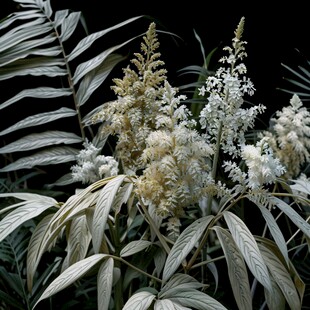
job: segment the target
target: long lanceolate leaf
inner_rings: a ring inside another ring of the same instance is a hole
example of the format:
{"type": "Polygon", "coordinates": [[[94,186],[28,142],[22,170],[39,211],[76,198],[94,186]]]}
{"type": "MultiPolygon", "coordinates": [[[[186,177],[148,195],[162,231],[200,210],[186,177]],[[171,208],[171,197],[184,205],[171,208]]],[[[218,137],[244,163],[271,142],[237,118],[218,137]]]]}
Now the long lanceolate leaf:
{"type": "Polygon", "coordinates": [[[46,289],[38,300],[33,308],[35,308],[40,301],[45,299],[53,295],[69,286],[86,274],[92,268],[97,264],[108,256],[105,254],[95,254],[87,258],[74,264],[68,268],[55,279],[46,289]]]}
{"type": "MultiPolygon", "coordinates": [[[[33,195],[29,194],[30,200],[25,200],[23,205],[14,210],[4,217],[0,222],[0,242],[8,235],[23,223],[37,216],[46,210],[57,205],[57,201],[49,197],[42,196],[38,195],[33,195]]],[[[10,194],[0,194],[0,197],[6,197],[10,196],[10,194]]]]}
{"type": "Polygon", "coordinates": [[[224,211],[223,214],[232,236],[238,247],[243,256],[243,257],[252,273],[255,277],[266,289],[271,291],[272,289],[271,283],[267,267],[260,252],[257,244],[253,236],[248,228],[242,220],[234,214],[229,211],[224,211]]]}
{"type": "Polygon", "coordinates": [[[273,197],[273,202],[279,209],[285,213],[292,222],[304,233],[307,238],[310,238],[310,224],[305,220],[290,206],[285,202],[277,197],[273,197]]]}
{"type": "Polygon", "coordinates": [[[245,263],[241,253],[234,241],[230,233],[226,230],[220,227],[212,227],[216,232],[225,255],[226,261],[228,268],[228,273],[231,285],[237,305],[239,310],[252,310],[252,303],[250,287],[249,282],[248,275],[245,263]]]}
{"type": "Polygon", "coordinates": [[[180,235],[173,246],[168,256],[164,267],[163,274],[163,281],[166,282],[170,278],[180,265],[182,262],[194,247],[201,237],[207,227],[213,218],[213,216],[209,216],[198,219],[194,222],[185,229],[180,235]]]}
{"type": "Polygon", "coordinates": [[[293,281],[290,275],[290,273],[275,254],[269,249],[262,244],[259,246],[262,254],[270,272],[274,280],[277,284],[281,290],[287,302],[290,306],[290,309],[301,309],[301,302],[297,291],[293,281]]]}
{"type": "Polygon", "coordinates": [[[123,308],[123,310],[148,310],[149,308],[156,296],[150,292],[146,291],[142,291],[133,295],[126,303],[123,308]]]}
{"type": "Polygon", "coordinates": [[[107,222],[108,216],[113,205],[115,198],[120,187],[127,175],[118,175],[106,184],[104,188],[102,189],[96,205],[93,221],[92,227],[93,239],[93,244],[95,253],[99,253],[101,245],[103,238],[104,232],[107,222]]]}

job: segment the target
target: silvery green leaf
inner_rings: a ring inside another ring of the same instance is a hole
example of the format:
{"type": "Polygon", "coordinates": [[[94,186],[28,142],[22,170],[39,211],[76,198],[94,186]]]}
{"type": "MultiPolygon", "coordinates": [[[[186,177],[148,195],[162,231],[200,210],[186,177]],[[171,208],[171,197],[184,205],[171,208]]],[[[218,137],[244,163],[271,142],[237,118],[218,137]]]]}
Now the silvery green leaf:
{"type": "Polygon", "coordinates": [[[36,9],[34,10],[20,11],[10,14],[7,19],[1,21],[0,26],[0,30],[5,28],[12,24],[13,22],[21,20],[33,19],[39,17],[44,17],[44,15],[38,10],[36,9]]]}
{"type": "Polygon", "coordinates": [[[114,262],[113,258],[108,258],[107,260],[102,263],[99,269],[97,277],[97,287],[98,305],[98,309],[108,309],[110,301],[112,289],[113,279],[113,274],[114,262]]]}
{"type": "Polygon", "coordinates": [[[30,169],[36,166],[40,166],[51,165],[75,161],[76,157],[80,150],[65,146],[58,146],[60,147],[55,147],[38,152],[32,155],[21,158],[10,164],[0,169],[0,172],[5,172],[17,170],[22,169],[30,169]]]}
{"type": "Polygon", "coordinates": [[[43,38],[34,40],[27,41],[19,44],[13,47],[8,51],[0,53],[0,67],[3,67],[19,59],[24,58],[30,55],[54,56],[58,55],[62,52],[60,46],[53,46],[49,48],[43,47],[45,48],[35,48],[43,44],[48,44],[56,40],[56,37],[50,34],[43,38]]]}
{"type": "Polygon", "coordinates": [[[309,238],[310,238],[310,224],[297,213],[292,207],[282,200],[276,197],[273,197],[273,201],[276,206],[287,215],[290,220],[309,238]]]}
{"type": "Polygon", "coordinates": [[[48,112],[41,113],[34,115],[28,117],[22,120],[7,128],[0,132],[0,136],[3,135],[10,133],[14,131],[29,127],[37,126],[40,125],[45,124],[52,121],[63,118],[75,116],[77,113],[76,111],[68,108],[63,107],[57,110],[48,112]]]}
{"type": "Polygon", "coordinates": [[[77,97],[78,106],[82,106],[89,98],[93,93],[105,80],[115,66],[117,64],[121,61],[127,57],[117,54],[112,54],[108,55],[106,59],[102,63],[87,74],[85,76],[82,80],[80,84],[76,95],[77,97]]]}
{"type": "Polygon", "coordinates": [[[196,244],[213,218],[213,216],[206,216],[195,221],[187,227],[184,230],[180,235],[171,249],[170,253],[168,255],[165,266],[163,272],[163,282],[165,282],[170,278],[193,248],[194,248],[196,244]]]}
{"type": "Polygon", "coordinates": [[[134,17],[126,20],[113,26],[98,32],[89,35],[81,40],[73,50],[67,58],[69,62],[75,58],[90,47],[94,41],[111,31],[117,29],[142,17],[142,15],[140,16],[134,17]]]}
{"type": "Polygon", "coordinates": [[[247,270],[246,265],[243,258],[241,253],[236,244],[230,233],[226,230],[218,226],[213,227],[214,231],[215,230],[224,253],[227,265],[228,270],[228,274],[231,285],[232,290],[239,310],[252,310],[252,303],[251,292],[247,270]]]}
{"type": "Polygon", "coordinates": [[[102,64],[102,62],[106,60],[106,58],[116,50],[119,49],[135,39],[137,37],[134,37],[121,44],[111,47],[96,56],[89,60],[85,62],[78,65],[75,71],[74,75],[72,79],[75,86],[79,81],[80,79],[97,67],[102,64]]]}
{"type": "Polygon", "coordinates": [[[147,240],[136,240],[129,242],[121,251],[120,253],[120,257],[127,257],[143,250],[147,248],[152,245],[152,242],[151,242],[147,240]]]}
{"type": "Polygon", "coordinates": [[[54,130],[55,131],[48,131],[40,133],[36,133],[28,135],[9,144],[4,146],[5,147],[0,148],[0,154],[10,153],[35,149],[51,145],[62,144],[73,144],[82,142],[82,138],[73,133],[66,132],[54,130]]]}
{"type": "Polygon", "coordinates": [[[72,219],[70,223],[69,231],[67,233],[67,243],[66,250],[67,254],[63,263],[61,272],[70,266],[75,263],[85,258],[87,254],[91,240],[91,236],[87,226],[86,216],[80,216],[72,219]]]}
{"type": "Polygon", "coordinates": [[[51,183],[46,185],[47,189],[50,189],[54,187],[55,186],[63,186],[71,184],[75,182],[75,181],[72,176],[72,173],[70,172],[57,179],[54,183],[51,183]]]}
{"type": "Polygon", "coordinates": [[[157,275],[157,276],[161,275],[167,256],[166,252],[162,247],[158,247],[157,251],[155,252],[154,259],[155,268],[157,275]]]}
{"type": "Polygon", "coordinates": [[[191,310],[191,308],[184,307],[168,299],[158,299],[160,300],[156,300],[154,306],[154,310],[191,310]]]}
{"type": "Polygon", "coordinates": [[[279,310],[285,310],[286,308],[286,302],[285,298],[282,293],[279,287],[275,281],[271,275],[271,277],[272,291],[267,291],[269,290],[264,289],[264,293],[268,309],[279,310]]]}
{"type": "Polygon", "coordinates": [[[72,34],[75,30],[80,19],[81,13],[79,12],[72,12],[65,18],[64,18],[61,24],[61,32],[60,39],[63,43],[64,42],[70,38],[72,34]]]}
{"type": "Polygon", "coordinates": [[[301,301],[293,281],[291,277],[290,273],[275,254],[269,249],[263,245],[259,243],[259,247],[262,254],[270,272],[273,278],[281,290],[285,298],[291,309],[301,309],[301,301]]]}
{"type": "Polygon", "coordinates": [[[2,52],[20,43],[21,42],[26,41],[29,39],[45,34],[49,32],[53,29],[51,25],[49,24],[43,24],[44,20],[43,18],[39,18],[27,23],[25,23],[20,26],[13,29],[7,32],[3,35],[0,38],[0,52],[2,52]]]}
{"type": "Polygon", "coordinates": [[[196,279],[189,275],[185,274],[174,274],[161,290],[158,295],[159,298],[169,298],[174,297],[176,293],[183,290],[185,291],[191,289],[199,289],[205,286],[205,285],[198,281],[196,279]]]}
{"type": "Polygon", "coordinates": [[[93,267],[102,260],[108,256],[105,254],[95,254],[78,262],[74,264],[68,268],[63,272],[48,286],[35,304],[33,308],[35,308],[38,303],[43,300],[55,294],[64,289],[82,277],[93,267]]]}
{"type": "Polygon", "coordinates": [[[39,201],[28,201],[23,205],[12,211],[3,218],[0,222],[0,243],[8,235],[18,227],[25,222],[39,215],[47,209],[55,206],[55,203],[51,203],[50,199],[47,199],[46,203],[43,199],[39,201]]]}
{"type": "Polygon", "coordinates": [[[266,289],[271,290],[271,284],[267,267],[260,252],[257,244],[254,237],[249,230],[245,223],[238,217],[230,211],[224,211],[223,214],[232,236],[244,258],[248,266],[252,273],[255,277],[266,289]]]}
{"type": "Polygon", "coordinates": [[[93,239],[93,244],[95,253],[98,253],[100,249],[108,216],[113,205],[115,198],[120,187],[127,175],[119,175],[114,177],[101,189],[99,198],[98,198],[95,210],[92,227],[93,239]]]}
{"type": "Polygon", "coordinates": [[[65,10],[59,10],[55,12],[54,21],[54,27],[57,28],[57,27],[62,25],[63,22],[68,15],[69,14],[69,10],[67,9],[63,9],[65,10]]]}
{"type": "Polygon", "coordinates": [[[191,289],[189,289],[185,291],[181,290],[172,297],[169,298],[170,300],[183,306],[193,308],[199,310],[227,310],[227,308],[223,306],[223,305],[213,298],[206,294],[197,290],[191,289]]]}
{"type": "Polygon", "coordinates": [[[149,308],[156,296],[150,292],[145,291],[141,291],[131,296],[122,309],[123,310],[148,310],[149,308]]]}
{"type": "Polygon", "coordinates": [[[259,208],[266,222],[271,234],[288,265],[289,263],[288,251],[287,249],[286,242],[282,233],[280,229],[272,215],[270,211],[269,211],[263,206],[259,204],[256,204],[259,208]]]}
{"type": "Polygon", "coordinates": [[[48,224],[53,216],[53,214],[48,214],[50,215],[45,216],[36,226],[33,232],[32,233],[31,238],[29,242],[27,256],[27,283],[28,291],[32,293],[34,275],[35,275],[41,256],[38,255],[40,251],[41,244],[41,240],[45,233],[48,226],[48,224]]]}

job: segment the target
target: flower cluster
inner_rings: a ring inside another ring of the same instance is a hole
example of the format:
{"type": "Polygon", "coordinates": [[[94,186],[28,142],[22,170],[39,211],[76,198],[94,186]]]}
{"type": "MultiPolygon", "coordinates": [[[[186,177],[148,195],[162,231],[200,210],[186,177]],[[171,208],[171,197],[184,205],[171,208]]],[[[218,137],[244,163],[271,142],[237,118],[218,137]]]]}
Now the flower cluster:
{"type": "Polygon", "coordinates": [[[157,126],[159,129],[151,133],[146,140],[146,147],[142,155],[142,159],[146,165],[143,175],[137,180],[137,192],[142,199],[144,203],[155,208],[157,213],[163,217],[172,216],[179,217],[183,215],[185,207],[195,204],[202,198],[204,183],[210,170],[207,160],[213,152],[209,145],[204,139],[193,127],[196,122],[189,120],[190,112],[184,105],[179,106],[180,99],[184,99],[182,96],[176,97],[176,89],[172,88],[166,81],[163,97],[161,111],[166,117],[158,119],[157,126]]]}
{"type": "Polygon", "coordinates": [[[302,167],[304,163],[309,162],[310,158],[309,150],[310,148],[310,113],[303,105],[298,95],[294,94],[290,101],[290,106],[284,107],[281,111],[277,111],[275,117],[271,119],[272,126],[270,131],[264,131],[262,135],[269,137],[269,143],[276,155],[280,160],[282,164],[286,167],[287,171],[285,176],[288,178],[295,178],[299,176],[302,167]]]}
{"type": "Polygon", "coordinates": [[[71,166],[73,180],[82,182],[83,184],[92,183],[97,181],[102,178],[117,175],[118,173],[118,164],[116,160],[111,156],[99,155],[100,149],[97,148],[91,143],[87,141],[83,145],[84,149],[80,151],[77,157],[77,165],[71,166]]]}
{"type": "Polygon", "coordinates": [[[245,46],[246,42],[241,40],[244,24],[244,18],[242,18],[235,32],[235,37],[233,40],[232,47],[225,47],[224,50],[228,51],[228,56],[221,58],[220,62],[229,64],[227,68],[223,66],[216,71],[215,76],[208,77],[204,86],[199,89],[199,93],[203,96],[207,94],[207,103],[200,113],[200,123],[203,129],[207,129],[211,142],[217,141],[221,139],[221,147],[223,151],[228,153],[234,157],[240,156],[240,150],[237,146],[245,143],[245,133],[249,128],[253,128],[255,119],[257,115],[264,112],[266,106],[260,105],[251,107],[247,109],[242,108],[244,101],[244,95],[253,95],[255,90],[253,83],[245,75],[247,71],[246,66],[242,63],[238,63],[246,57],[245,46]]]}
{"type": "Polygon", "coordinates": [[[135,53],[136,59],[130,60],[137,67],[137,72],[129,67],[124,69],[124,75],[123,79],[113,79],[115,84],[112,88],[118,97],[117,100],[107,103],[105,107],[94,117],[106,123],[102,131],[104,131],[117,136],[116,155],[120,162],[125,173],[129,174],[133,174],[145,167],[141,161],[141,155],[146,146],[145,142],[150,133],[154,130],[161,117],[160,108],[163,91],[163,83],[166,79],[166,70],[158,67],[165,64],[159,58],[161,53],[155,52],[159,46],[156,31],[155,23],[151,23],[145,36],[143,37],[144,41],[141,45],[141,53],[135,53]]]}

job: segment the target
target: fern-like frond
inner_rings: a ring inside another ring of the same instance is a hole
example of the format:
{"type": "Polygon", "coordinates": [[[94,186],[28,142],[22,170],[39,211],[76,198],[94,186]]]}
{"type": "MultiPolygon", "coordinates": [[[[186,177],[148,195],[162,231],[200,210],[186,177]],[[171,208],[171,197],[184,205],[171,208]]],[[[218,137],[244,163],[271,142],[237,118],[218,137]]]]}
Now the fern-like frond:
{"type": "MultiPolygon", "coordinates": [[[[8,16],[0,22],[0,83],[14,83],[17,78],[22,88],[16,87],[13,93],[9,90],[0,104],[3,118],[13,109],[19,109],[22,101],[24,110],[21,114],[24,118],[12,117],[6,119],[7,126],[1,128],[0,135],[4,137],[0,152],[5,155],[14,153],[14,158],[1,167],[0,171],[5,172],[35,168],[39,166],[63,163],[68,163],[75,160],[75,156],[82,147],[83,142],[94,139],[94,134],[90,122],[83,121],[84,115],[91,113],[91,106],[81,109],[81,106],[89,102],[92,95],[102,84],[115,66],[126,57],[115,52],[127,44],[134,38],[105,49],[96,55],[90,57],[86,54],[95,42],[109,33],[127,25],[142,17],[138,16],[126,20],[109,28],[87,35],[81,39],[80,28],[81,12],[74,12],[66,10],[53,11],[50,0],[13,0],[19,3],[20,10],[8,16]],[[66,129],[59,130],[59,121],[66,118],[66,129]],[[51,108],[52,102],[57,102],[58,108],[51,108]],[[79,62],[79,58],[84,52],[83,61],[79,62]],[[51,149],[42,151],[42,147],[51,147],[51,149]],[[52,156],[54,160],[49,160],[46,156],[52,156]],[[74,144],[70,149],[66,144],[74,144]],[[69,126],[74,129],[67,132],[69,126]],[[26,132],[20,130],[27,128],[26,132]],[[52,147],[57,145],[56,150],[52,147]]],[[[99,143],[95,146],[103,147],[103,143],[99,143]]],[[[72,178],[69,183],[73,182],[72,178]]]]}

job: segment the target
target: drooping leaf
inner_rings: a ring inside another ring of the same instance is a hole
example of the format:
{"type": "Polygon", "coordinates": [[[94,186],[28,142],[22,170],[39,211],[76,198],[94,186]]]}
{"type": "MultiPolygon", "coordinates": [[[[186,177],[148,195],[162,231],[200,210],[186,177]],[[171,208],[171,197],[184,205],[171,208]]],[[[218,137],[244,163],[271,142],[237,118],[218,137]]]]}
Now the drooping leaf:
{"type": "Polygon", "coordinates": [[[158,299],[160,300],[156,300],[154,306],[154,310],[191,310],[191,308],[185,307],[178,304],[168,299],[158,299]]]}
{"type": "Polygon", "coordinates": [[[49,199],[46,201],[43,200],[39,201],[28,201],[22,206],[14,210],[4,217],[0,222],[0,242],[13,231],[22,224],[27,221],[37,216],[49,208],[54,206],[49,199]]]}
{"type": "Polygon", "coordinates": [[[126,175],[118,175],[109,181],[104,187],[101,191],[96,205],[92,228],[93,238],[93,244],[95,253],[99,253],[104,232],[110,210],[113,205],[116,195],[121,185],[126,177],[126,175]]]}
{"type": "Polygon", "coordinates": [[[81,40],[78,44],[68,56],[68,58],[67,58],[69,62],[71,61],[83,52],[89,48],[92,44],[94,42],[101,37],[109,32],[113,30],[115,30],[138,19],[142,17],[142,14],[141,16],[137,16],[126,20],[113,26],[98,32],[89,35],[85,38],[81,40]]]}
{"type": "Polygon", "coordinates": [[[151,242],[147,240],[135,240],[130,242],[121,250],[120,255],[122,257],[127,257],[134,254],[139,252],[147,248],[152,245],[152,242],[151,242]]]}
{"type": "Polygon", "coordinates": [[[97,264],[108,256],[105,254],[95,254],[89,257],[88,257],[83,260],[76,263],[72,265],[63,272],[47,287],[34,306],[34,309],[39,302],[53,295],[69,286],[82,277],[89,271],[97,264]]]}
{"type": "Polygon", "coordinates": [[[190,307],[199,310],[227,310],[227,308],[210,296],[204,293],[197,290],[191,289],[189,289],[185,291],[181,290],[174,295],[174,297],[170,297],[169,299],[174,302],[186,307],[190,307]]]}
{"type": "Polygon", "coordinates": [[[231,285],[236,302],[239,310],[252,310],[252,303],[251,292],[247,270],[243,257],[234,240],[228,231],[218,226],[212,227],[216,232],[225,255],[227,265],[228,269],[228,274],[231,285]]]}
{"type": "Polygon", "coordinates": [[[97,281],[98,301],[98,309],[108,309],[110,301],[112,289],[113,279],[113,274],[114,262],[113,258],[108,258],[107,260],[102,263],[99,269],[97,277],[97,281]]]}
{"type": "Polygon", "coordinates": [[[277,256],[273,254],[271,250],[263,245],[264,244],[259,244],[259,247],[262,254],[270,272],[273,278],[281,290],[285,298],[291,309],[301,309],[301,302],[298,293],[290,275],[290,273],[277,257],[277,256]]]}
{"type": "Polygon", "coordinates": [[[28,127],[41,125],[58,119],[63,118],[74,116],[77,114],[74,110],[67,108],[64,107],[57,110],[49,112],[41,113],[34,115],[28,117],[18,122],[6,129],[0,132],[0,135],[8,134],[8,133],[28,127]]]}
{"type": "Polygon", "coordinates": [[[102,62],[106,60],[107,57],[115,51],[119,49],[135,39],[137,37],[134,37],[121,44],[111,47],[89,60],[79,65],[78,66],[75,71],[73,78],[72,79],[75,86],[83,76],[84,77],[87,73],[88,73],[102,64],[102,62]]]}
{"type": "Polygon", "coordinates": [[[64,42],[69,39],[75,30],[80,19],[81,13],[82,12],[72,12],[62,20],[61,25],[61,33],[60,38],[61,42],[64,42]]]}
{"type": "Polygon", "coordinates": [[[254,237],[244,222],[238,217],[230,211],[224,211],[223,214],[232,236],[238,247],[243,256],[243,257],[252,273],[255,277],[266,289],[271,290],[271,284],[268,271],[266,264],[265,264],[254,237]]]}
{"type": "Polygon", "coordinates": [[[174,274],[164,286],[161,290],[158,295],[159,298],[167,298],[174,297],[176,292],[178,292],[184,290],[196,289],[203,288],[205,285],[201,283],[191,276],[186,274],[182,274],[178,273],[179,274],[174,274]]]}
{"type": "Polygon", "coordinates": [[[194,222],[186,228],[184,230],[180,235],[173,246],[168,256],[164,267],[163,274],[163,281],[166,282],[170,278],[180,265],[181,263],[186,257],[194,247],[198,241],[213,218],[213,216],[209,216],[200,218],[194,222]]]}
{"type": "Polygon", "coordinates": [[[287,263],[288,265],[289,263],[288,251],[287,249],[286,242],[282,233],[280,229],[272,215],[265,207],[259,204],[256,204],[260,210],[262,214],[265,219],[270,232],[274,239],[287,263]]]}
{"type": "Polygon", "coordinates": [[[76,160],[76,156],[79,152],[79,150],[66,146],[58,146],[60,147],[55,147],[41,151],[29,156],[21,158],[10,164],[0,169],[0,172],[7,172],[22,169],[29,169],[35,166],[41,166],[57,164],[64,163],[76,160]]]}
{"type": "Polygon", "coordinates": [[[155,298],[155,295],[150,292],[146,291],[141,291],[131,296],[125,304],[123,308],[123,310],[148,310],[150,306],[155,298]]]}
{"type": "Polygon", "coordinates": [[[33,279],[37,269],[39,262],[41,258],[38,254],[40,253],[41,240],[44,235],[46,231],[47,226],[53,216],[53,214],[48,214],[50,215],[45,216],[38,224],[34,230],[31,237],[28,248],[27,257],[27,283],[28,291],[32,293],[33,283],[33,279]]]}
{"type": "Polygon", "coordinates": [[[280,310],[285,310],[286,308],[286,301],[279,287],[275,281],[272,276],[270,277],[272,286],[272,291],[267,291],[269,290],[264,289],[264,293],[266,300],[267,305],[269,309],[280,310]]]}
{"type": "Polygon", "coordinates": [[[87,254],[91,240],[91,236],[87,225],[86,216],[80,216],[72,219],[70,225],[69,233],[67,233],[67,245],[66,249],[67,255],[63,263],[62,270],[63,271],[70,266],[75,263],[85,258],[87,254]]]}
{"type": "Polygon", "coordinates": [[[289,205],[284,201],[276,197],[273,197],[273,201],[276,206],[287,215],[290,220],[308,237],[306,238],[310,238],[310,224],[305,220],[289,205]]]}
{"type": "Polygon", "coordinates": [[[22,151],[26,151],[39,148],[45,147],[50,145],[63,144],[73,144],[82,142],[82,138],[73,133],[54,130],[50,130],[52,131],[48,131],[40,133],[36,133],[28,135],[5,146],[0,149],[0,154],[10,153],[22,151]]]}
{"type": "Polygon", "coordinates": [[[97,67],[84,76],[80,84],[76,95],[78,104],[79,107],[83,105],[100,85],[103,83],[110,73],[113,68],[121,61],[125,59],[125,57],[121,55],[113,53],[113,54],[108,55],[106,59],[97,67]]]}

